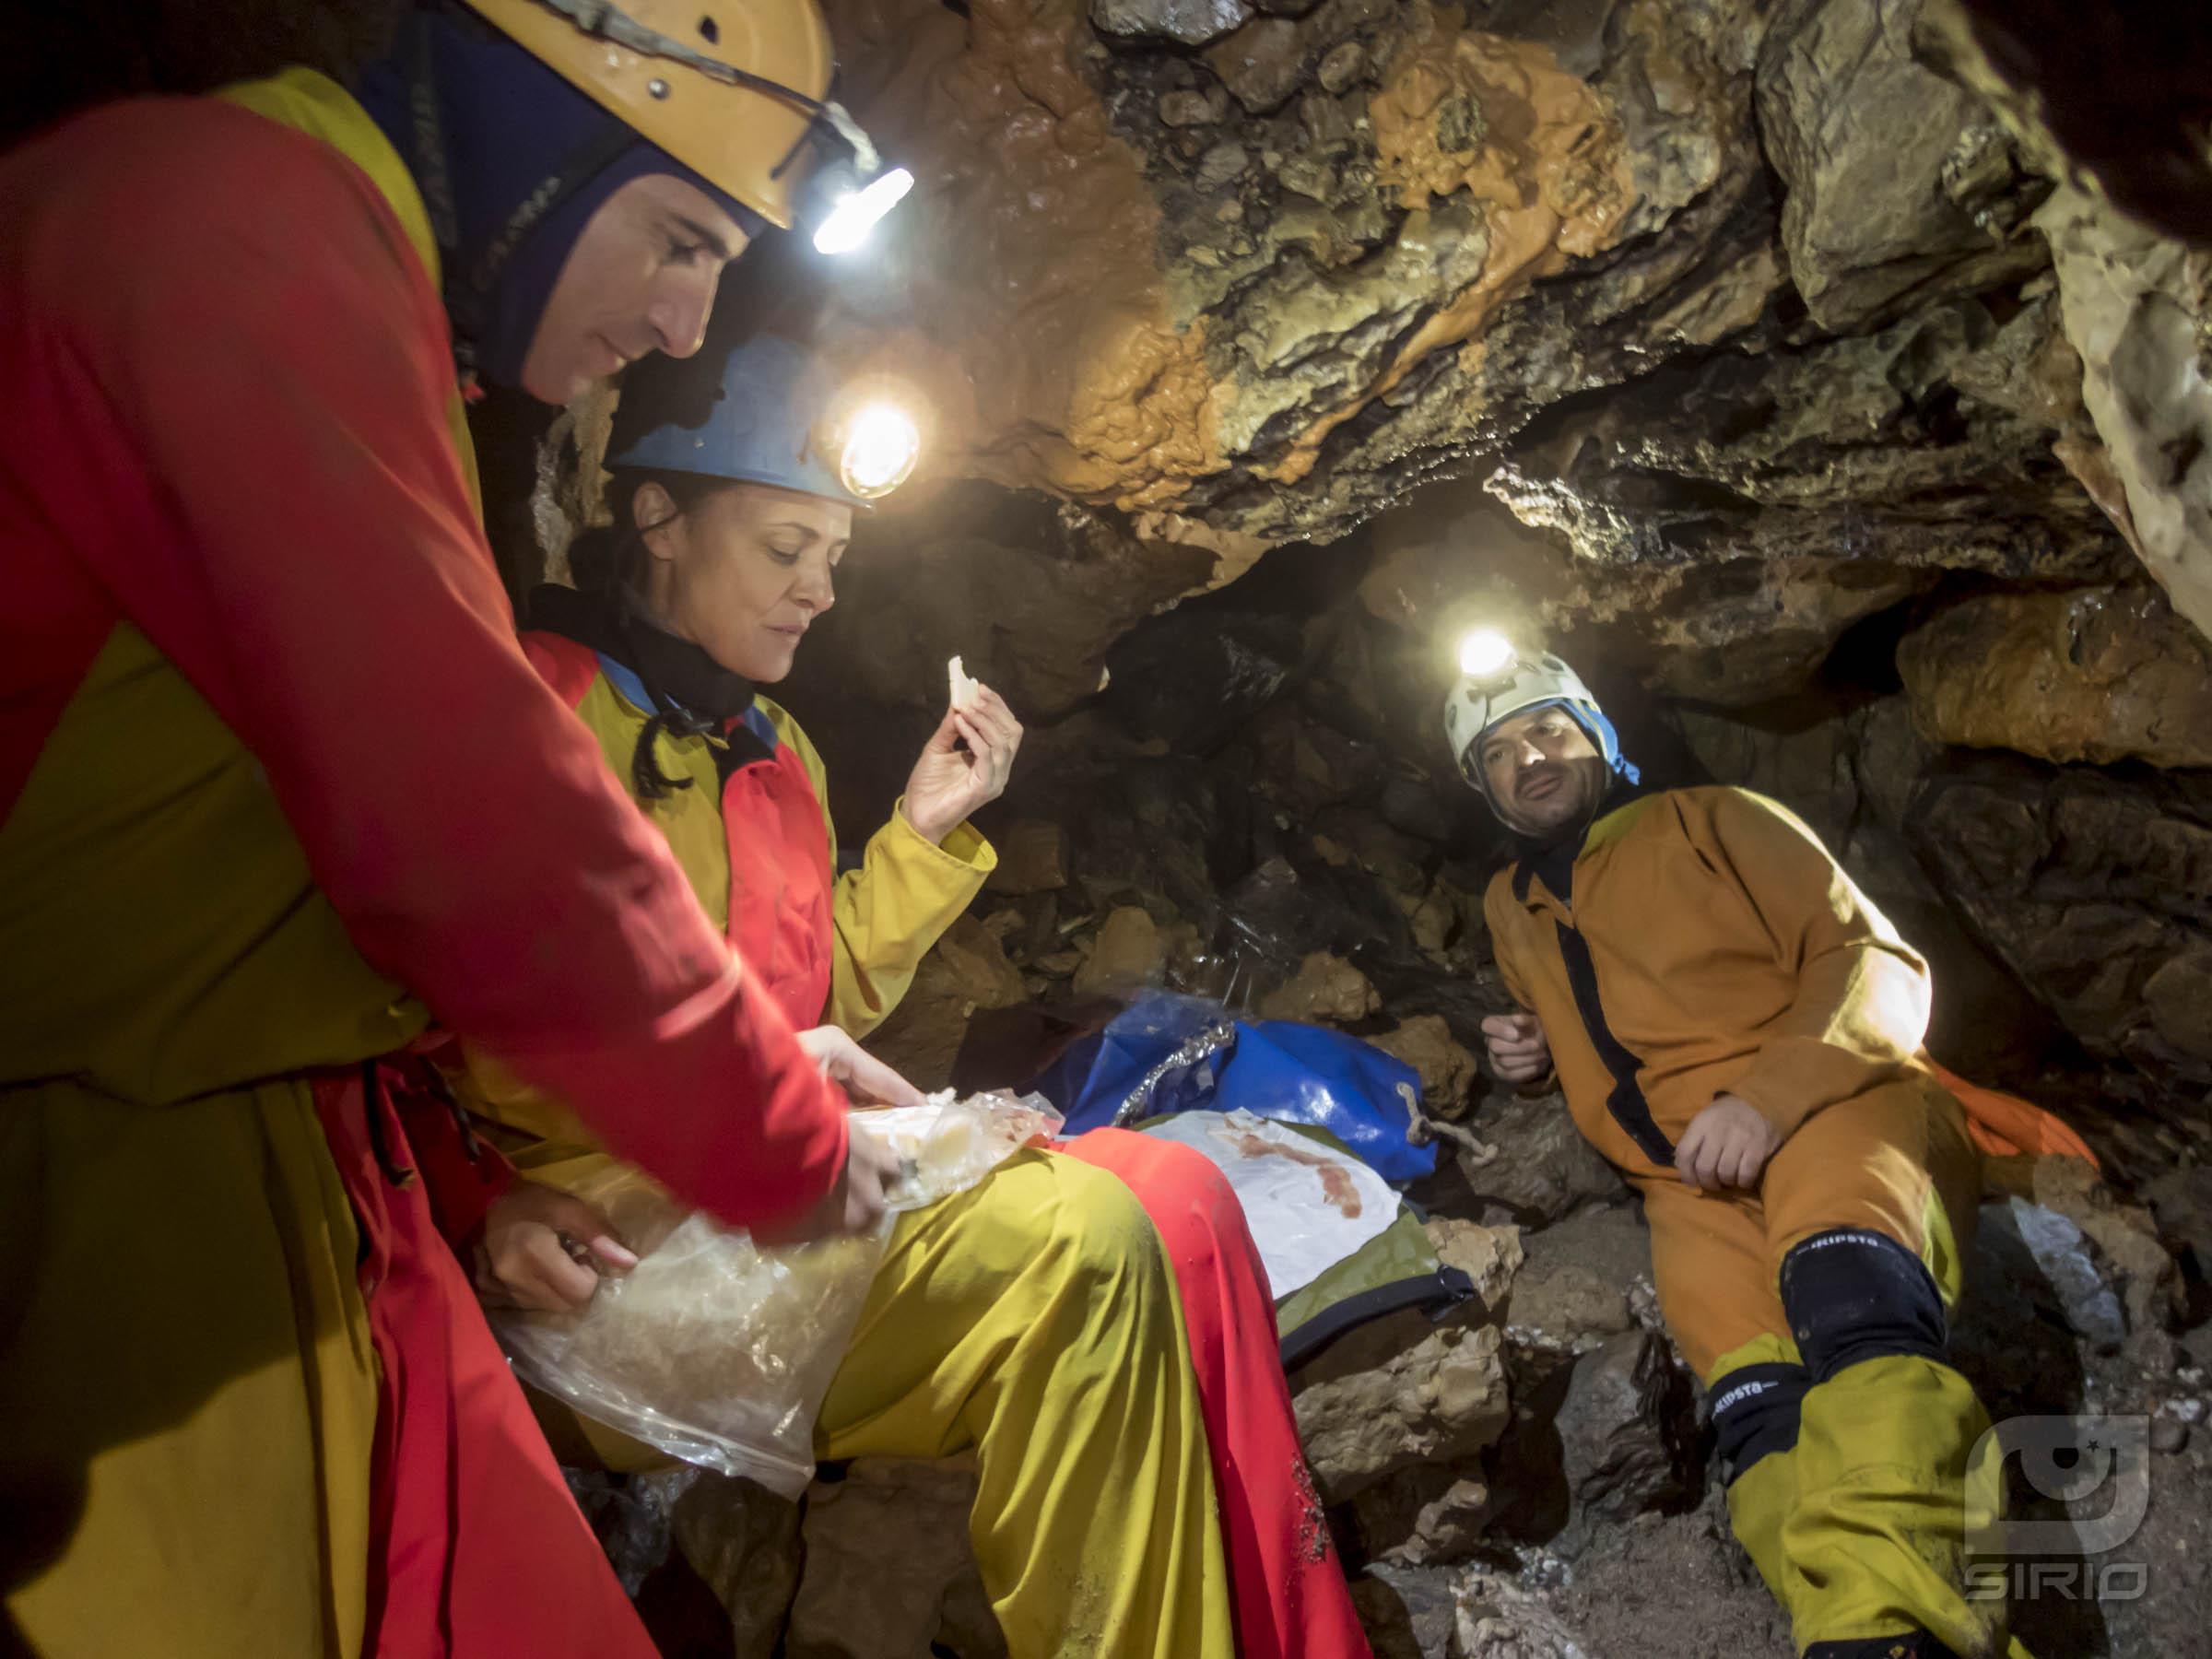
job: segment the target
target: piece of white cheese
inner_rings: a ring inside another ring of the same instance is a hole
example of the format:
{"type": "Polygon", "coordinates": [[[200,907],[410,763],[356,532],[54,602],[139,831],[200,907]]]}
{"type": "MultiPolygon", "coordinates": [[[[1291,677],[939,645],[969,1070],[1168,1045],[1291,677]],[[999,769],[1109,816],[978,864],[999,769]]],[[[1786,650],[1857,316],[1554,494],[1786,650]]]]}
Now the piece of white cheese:
{"type": "Polygon", "coordinates": [[[972,703],[981,687],[966,672],[960,656],[955,655],[948,661],[948,671],[950,707],[956,711],[965,710],[972,703]]]}

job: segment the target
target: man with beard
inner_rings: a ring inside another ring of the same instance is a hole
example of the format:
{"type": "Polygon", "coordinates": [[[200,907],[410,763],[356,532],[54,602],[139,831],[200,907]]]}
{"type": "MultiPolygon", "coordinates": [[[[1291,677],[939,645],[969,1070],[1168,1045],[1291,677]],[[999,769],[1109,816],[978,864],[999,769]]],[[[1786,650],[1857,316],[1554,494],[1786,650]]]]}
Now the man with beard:
{"type": "Polygon", "coordinates": [[[2001,1604],[1967,1601],[1961,1591],[1966,1460],[1989,1422],[1970,1384],[1947,1361],[1947,1327],[1979,1194],[1979,1159],[1959,1106],[1921,1050],[1930,1007],[1929,971],[1805,826],[1776,804],[1739,788],[1643,791],[1611,724],[1577,675],[1555,655],[1519,661],[1498,640],[1469,658],[1446,706],[1446,731],[1463,772],[1518,841],[1521,857],[1493,879],[1485,904],[1499,967],[1521,1011],[1484,1022],[1492,1065],[1507,1082],[1534,1083],[1555,1072],[1579,1127],[1643,1195],[1661,1305],[1677,1341],[1711,1392],[1735,1533],[1792,1618],[1796,1645],[1810,1659],[1988,1654],[2008,1652],[2001,1604]]]}

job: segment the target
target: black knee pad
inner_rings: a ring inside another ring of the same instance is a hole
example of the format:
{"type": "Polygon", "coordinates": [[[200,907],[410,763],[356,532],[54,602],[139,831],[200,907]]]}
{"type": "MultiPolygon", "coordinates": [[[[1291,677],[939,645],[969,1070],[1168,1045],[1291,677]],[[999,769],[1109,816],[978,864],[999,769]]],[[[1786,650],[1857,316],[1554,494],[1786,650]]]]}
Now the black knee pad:
{"type": "Polygon", "coordinates": [[[1764,1455],[1792,1450],[1797,1441],[1801,1402],[1812,1381],[1803,1365],[1775,1362],[1749,1365],[1731,1371],[1713,1386],[1710,1414],[1716,1435],[1724,1484],[1730,1485],[1764,1455]]]}
{"type": "Polygon", "coordinates": [[[1916,1632],[1906,1634],[1818,1642],[1806,1649],[1802,1659],[1959,1659],[1956,1653],[1929,1633],[1916,1632]]]}
{"type": "Polygon", "coordinates": [[[1781,1297],[1794,1336],[1813,1383],[1821,1383],[1850,1364],[1880,1356],[1910,1355],[1947,1364],[1947,1321],[1933,1276],[1916,1255],[1886,1234],[1862,1228],[1841,1228],[1818,1233],[1795,1244],[1783,1258],[1780,1274],[1781,1297]]]}

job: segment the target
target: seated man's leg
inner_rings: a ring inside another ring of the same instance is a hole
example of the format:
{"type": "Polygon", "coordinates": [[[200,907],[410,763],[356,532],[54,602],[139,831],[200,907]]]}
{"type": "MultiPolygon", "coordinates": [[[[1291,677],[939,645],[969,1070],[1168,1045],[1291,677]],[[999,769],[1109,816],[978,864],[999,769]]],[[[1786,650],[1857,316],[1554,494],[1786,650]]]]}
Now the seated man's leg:
{"type": "Polygon", "coordinates": [[[1735,1193],[1700,1194],[1669,1178],[1641,1182],[1651,1232],[1655,1286],[1671,1334],[1709,1392],[1733,1529],[1777,1599],[1790,1606],[1790,1584],[1783,1553],[1783,1528],[1795,1504],[1798,1406],[1807,1385],[1773,1281],[1763,1212],[1757,1197],[1735,1193]]]}
{"type": "Polygon", "coordinates": [[[2002,1604],[1968,1603],[1961,1593],[1966,1459],[1989,1422],[1968,1382],[1947,1364],[1947,1311],[1956,1300],[1979,1192],[1979,1164],[1955,1100],[1932,1082],[1907,1080],[1830,1108],[1810,1119],[1771,1161],[1761,1189],[1783,1307],[1811,1384],[1804,1396],[1794,1462],[1798,1489],[1783,1537],[1795,1639],[1809,1657],[1855,1659],[1864,1654],[1979,1654],[2005,1650],[2002,1604]]]}
{"type": "Polygon", "coordinates": [[[1190,1147],[1138,1132],[1102,1128],[1082,1135],[1061,1149],[1120,1178],[1142,1204],[1161,1241],[1176,1281],[1210,1449],[1241,1659],[1363,1659],[1370,1653],[1299,1438],[1266,1275],[1235,1193],[1218,1167],[1190,1147]]]}
{"type": "Polygon", "coordinates": [[[974,1188],[901,1219],[817,1424],[817,1448],[824,1457],[943,1455],[975,1447],[980,1484],[971,1529],[984,1583],[1016,1659],[1062,1654],[1168,1659],[1231,1659],[1234,1650],[1227,1583],[1201,1410],[1171,1275],[1145,1212],[1119,1180],[1080,1162],[1048,1153],[1019,1152],[974,1188]]]}

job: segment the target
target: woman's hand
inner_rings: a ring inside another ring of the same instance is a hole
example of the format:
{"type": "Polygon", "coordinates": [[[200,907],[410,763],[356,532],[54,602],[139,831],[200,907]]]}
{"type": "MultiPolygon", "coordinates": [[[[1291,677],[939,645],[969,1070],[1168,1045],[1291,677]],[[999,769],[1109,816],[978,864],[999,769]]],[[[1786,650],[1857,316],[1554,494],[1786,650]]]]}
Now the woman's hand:
{"type": "Polygon", "coordinates": [[[625,1275],[639,1262],[603,1215],[590,1204],[553,1188],[518,1177],[489,1207],[476,1254],[475,1285],[487,1305],[558,1312],[570,1312],[588,1304],[604,1273],[625,1275]]]}
{"type": "Polygon", "coordinates": [[[1023,728],[1003,700],[988,688],[980,686],[965,709],[950,709],[924,748],[906,785],[903,812],[914,829],[935,845],[981,806],[998,797],[1005,788],[1023,735],[1023,728]]]}
{"type": "Polygon", "coordinates": [[[883,1062],[867,1053],[849,1033],[830,1024],[796,1033],[798,1041],[823,1074],[838,1083],[856,1104],[906,1106],[921,1104],[924,1098],[921,1090],[883,1062]]]}

